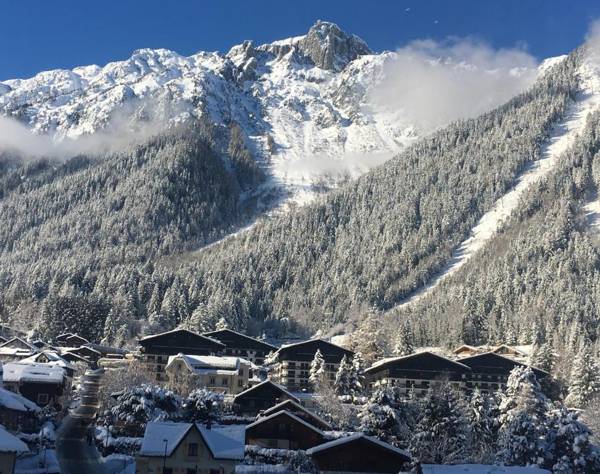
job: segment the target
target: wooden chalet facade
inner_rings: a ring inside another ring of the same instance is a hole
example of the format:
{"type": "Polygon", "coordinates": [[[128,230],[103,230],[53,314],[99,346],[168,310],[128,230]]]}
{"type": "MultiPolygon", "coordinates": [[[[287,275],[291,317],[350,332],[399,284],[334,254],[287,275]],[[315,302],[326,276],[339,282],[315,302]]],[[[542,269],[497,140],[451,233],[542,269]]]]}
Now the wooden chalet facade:
{"type": "Polygon", "coordinates": [[[309,449],[306,452],[311,458],[319,473],[335,473],[388,474],[407,473],[411,471],[411,458],[408,453],[378,439],[360,433],[331,441],[309,449]]]}
{"type": "Polygon", "coordinates": [[[320,339],[315,339],[283,346],[275,353],[276,361],[273,373],[274,380],[292,390],[306,390],[311,388],[309,383],[310,367],[318,349],[324,358],[327,377],[327,381],[333,382],[340,363],[343,357],[352,358],[355,354],[351,351],[324,340],[320,339]]]}
{"type": "Polygon", "coordinates": [[[199,355],[222,355],[225,349],[225,345],[217,340],[201,335],[185,329],[178,329],[155,335],[148,336],[139,340],[140,352],[141,357],[150,372],[154,373],[157,381],[166,381],[165,369],[168,362],[169,356],[180,354],[199,355]]]}
{"type": "Polygon", "coordinates": [[[37,363],[32,363],[12,362],[3,365],[3,383],[5,388],[15,393],[18,393],[41,407],[51,406],[61,410],[71,389],[71,380],[62,368],[54,365],[37,363]]]}
{"type": "MultiPolygon", "coordinates": [[[[511,371],[516,367],[527,365],[513,359],[494,352],[489,352],[459,359],[459,362],[469,367],[471,371],[469,378],[465,384],[465,389],[470,390],[477,388],[481,391],[486,392],[494,392],[500,389],[504,389],[511,371]]],[[[550,376],[548,373],[539,369],[532,367],[538,381],[542,380],[550,376]]]]}
{"type": "Polygon", "coordinates": [[[283,387],[269,380],[266,380],[235,396],[233,403],[233,408],[238,414],[255,416],[260,412],[265,410],[285,400],[292,400],[299,404],[299,399],[289,392],[283,387]]]}
{"type": "Polygon", "coordinates": [[[463,363],[455,361],[428,351],[390,359],[376,363],[365,371],[367,382],[371,388],[383,385],[392,385],[401,389],[406,396],[412,391],[415,395],[422,395],[426,393],[434,382],[447,382],[457,388],[462,388],[470,376],[471,369],[463,363]]]}
{"type": "Polygon", "coordinates": [[[245,435],[245,444],[257,446],[265,448],[276,449],[296,450],[300,449],[305,450],[321,444],[325,441],[325,435],[321,430],[295,415],[285,410],[283,410],[258,418],[256,421],[246,426],[245,435]]]}
{"type": "Polygon", "coordinates": [[[224,355],[241,357],[257,365],[262,365],[266,357],[269,353],[277,351],[277,347],[260,340],[250,337],[229,329],[224,329],[205,333],[203,335],[217,340],[225,345],[224,355]]]}

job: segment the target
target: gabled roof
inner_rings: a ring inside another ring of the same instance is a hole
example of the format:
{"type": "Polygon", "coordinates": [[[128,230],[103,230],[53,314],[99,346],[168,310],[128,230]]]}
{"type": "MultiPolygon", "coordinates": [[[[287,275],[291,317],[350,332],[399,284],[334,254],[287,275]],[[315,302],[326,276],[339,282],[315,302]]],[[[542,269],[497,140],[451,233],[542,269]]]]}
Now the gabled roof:
{"type": "Polygon", "coordinates": [[[280,411],[285,410],[292,413],[301,413],[311,420],[311,423],[319,428],[327,430],[331,430],[332,428],[330,424],[314,413],[293,400],[288,399],[281,402],[266,410],[262,414],[264,417],[280,411]]]}
{"type": "Polygon", "coordinates": [[[37,352],[38,348],[24,340],[16,336],[1,344],[0,343],[0,347],[12,348],[29,350],[37,352]]]}
{"type": "Polygon", "coordinates": [[[65,374],[64,370],[60,367],[48,364],[36,363],[8,362],[3,365],[3,381],[20,383],[25,382],[45,383],[56,384],[62,384],[64,380],[65,374]]]}
{"type": "Polygon", "coordinates": [[[319,435],[325,437],[324,433],[318,428],[304,420],[292,413],[286,410],[281,410],[279,411],[258,419],[252,423],[246,426],[246,430],[260,425],[268,422],[276,418],[282,418],[280,417],[288,418],[296,422],[301,424],[319,435]]]}
{"type": "Polygon", "coordinates": [[[299,399],[288,391],[282,386],[269,380],[266,380],[238,394],[234,398],[234,403],[241,398],[244,398],[253,393],[258,392],[267,388],[271,388],[285,395],[289,398],[299,403],[299,399]]]}
{"type": "Polygon", "coordinates": [[[279,358],[304,361],[312,361],[317,350],[320,350],[326,363],[333,359],[337,360],[342,358],[345,355],[352,358],[355,354],[349,350],[325,340],[321,339],[312,339],[305,341],[284,345],[278,349],[276,353],[279,358]]]}
{"type": "Polygon", "coordinates": [[[257,349],[262,350],[266,352],[275,351],[278,349],[277,347],[265,342],[232,330],[230,329],[224,329],[203,333],[203,335],[217,340],[228,346],[226,347],[257,349]]]}
{"type": "MultiPolygon", "coordinates": [[[[528,366],[528,365],[497,353],[493,352],[486,352],[486,353],[465,357],[460,359],[460,362],[470,367],[474,371],[476,372],[480,369],[499,369],[508,371],[517,366],[528,366]]],[[[536,375],[536,377],[545,377],[549,376],[548,372],[542,370],[532,366],[530,366],[536,375]]]]}
{"type": "Polygon", "coordinates": [[[139,456],[163,457],[166,448],[167,456],[171,456],[192,429],[196,429],[200,435],[215,459],[241,460],[244,456],[244,441],[236,439],[223,432],[217,428],[213,429],[208,429],[199,424],[167,422],[149,422],[146,427],[139,456]]]}
{"type": "Polygon", "coordinates": [[[365,374],[373,374],[391,368],[397,368],[409,370],[436,370],[441,372],[448,371],[463,373],[464,372],[470,372],[471,368],[461,362],[463,359],[459,362],[428,351],[424,351],[404,356],[388,359],[374,364],[369,368],[365,370],[365,374]]]}
{"type": "Polygon", "coordinates": [[[473,346],[465,344],[464,344],[453,350],[454,355],[455,354],[457,354],[461,352],[466,351],[479,352],[480,350],[480,348],[473,346]]]}
{"type": "Polygon", "coordinates": [[[169,356],[166,367],[167,369],[174,363],[179,360],[183,361],[190,371],[200,374],[205,373],[213,372],[217,375],[224,374],[222,375],[230,374],[232,375],[238,372],[241,364],[251,365],[250,362],[238,357],[230,356],[209,356],[193,355],[180,354],[173,356],[169,356]]]}
{"type": "Polygon", "coordinates": [[[526,356],[526,354],[520,350],[513,346],[511,346],[504,344],[502,344],[492,349],[490,352],[496,353],[500,353],[504,352],[511,353],[522,356],[526,356]]]}
{"type": "Polygon", "coordinates": [[[352,435],[336,439],[311,448],[306,451],[307,454],[312,455],[325,452],[331,449],[361,440],[384,449],[390,452],[398,455],[404,457],[406,461],[410,461],[411,459],[410,455],[405,451],[395,447],[376,438],[361,433],[357,433],[352,435]]]}
{"type": "Polygon", "coordinates": [[[75,368],[64,359],[57,353],[53,351],[43,351],[21,360],[21,362],[36,363],[39,361],[40,357],[45,356],[48,360],[49,365],[56,365],[70,369],[74,370],[75,368]]]}
{"type": "Polygon", "coordinates": [[[40,408],[33,402],[18,393],[12,392],[4,388],[0,388],[0,407],[10,410],[24,412],[39,412],[40,408]]]}
{"type": "Polygon", "coordinates": [[[28,452],[29,450],[28,446],[21,440],[4,429],[4,427],[0,426],[0,452],[13,452],[17,453],[28,452]]]}
{"type": "MultiPolygon", "coordinates": [[[[217,340],[194,332],[183,328],[180,328],[154,335],[146,336],[140,339],[139,340],[139,344],[144,347],[148,346],[183,349],[181,348],[189,348],[189,353],[193,353],[198,347],[208,347],[220,349],[224,349],[225,345],[217,340]],[[179,345],[179,343],[169,343],[169,339],[173,340],[175,338],[180,338],[186,346],[179,345]]],[[[188,351],[179,350],[178,352],[186,352],[188,351]]]]}

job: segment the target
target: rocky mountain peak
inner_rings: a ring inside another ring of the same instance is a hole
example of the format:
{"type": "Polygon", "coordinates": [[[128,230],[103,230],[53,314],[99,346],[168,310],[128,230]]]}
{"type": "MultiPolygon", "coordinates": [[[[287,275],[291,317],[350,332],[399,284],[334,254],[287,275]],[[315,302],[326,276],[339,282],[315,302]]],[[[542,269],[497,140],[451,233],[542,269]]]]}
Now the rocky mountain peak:
{"type": "Polygon", "coordinates": [[[318,20],[310,29],[307,34],[299,43],[299,49],[314,62],[315,65],[323,69],[339,72],[350,62],[362,55],[372,54],[371,50],[363,40],[357,36],[349,34],[344,31],[336,24],[329,22],[318,20]]]}

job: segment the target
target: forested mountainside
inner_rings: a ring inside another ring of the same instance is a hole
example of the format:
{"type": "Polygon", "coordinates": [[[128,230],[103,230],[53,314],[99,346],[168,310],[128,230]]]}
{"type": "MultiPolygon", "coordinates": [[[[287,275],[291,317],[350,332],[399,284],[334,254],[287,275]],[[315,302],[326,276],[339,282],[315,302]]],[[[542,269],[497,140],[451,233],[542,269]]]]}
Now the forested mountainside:
{"type": "MultiPolygon", "coordinates": [[[[233,173],[213,159],[197,163],[194,157],[210,155],[210,146],[187,133],[171,134],[122,155],[91,163],[83,159],[60,166],[49,163],[24,165],[32,177],[16,185],[17,169],[3,183],[3,222],[11,223],[3,232],[2,266],[3,314],[15,322],[38,327],[48,337],[68,327],[92,339],[118,342],[139,332],[170,328],[183,323],[195,329],[211,329],[222,319],[231,326],[253,332],[266,330],[276,335],[301,328],[313,331],[346,320],[352,311],[362,307],[389,308],[427,281],[446,261],[483,213],[510,187],[525,164],[536,159],[551,126],[561,118],[577,90],[580,53],[576,52],[549,70],[534,87],[499,108],[476,119],[458,122],[407,149],[393,160],[327,196],[323,201],[260,223],[242,235],[194,255],[164,259],[156,256],[172,254],[211,237],[235,218],[240,188],[252,169],[241,172],[234,158],[223,162],[233,164],[233,173]],[[66,174],[62,180],[45,180],[58,173],[66,174]],[[207,176],[215,170],[218,182],[207,176]],[[153,167],[163,160],[168,166],[153,167]]],[[[237,147],[228,146],[228,152],[232,157],[237,147]]]]}
{"type": "Polygon", "coordinates": [[[418,344],[454,344],[459,341],[474,344],[499,343],[548,345],[567,367],[582,343],[598,345],[600,304],[600,236],[586,212],[586,204],[597,199],[597,190],[600,185],[600,114],[597,112],[588,118],[588,124],[580,139],[562,155],[558,166],[547,179],[533,186],[523,200],[522,205],[496,236],[458,272],[421,299],[392,312],[386,316],[395,321],[402,320],[418,344]]]}

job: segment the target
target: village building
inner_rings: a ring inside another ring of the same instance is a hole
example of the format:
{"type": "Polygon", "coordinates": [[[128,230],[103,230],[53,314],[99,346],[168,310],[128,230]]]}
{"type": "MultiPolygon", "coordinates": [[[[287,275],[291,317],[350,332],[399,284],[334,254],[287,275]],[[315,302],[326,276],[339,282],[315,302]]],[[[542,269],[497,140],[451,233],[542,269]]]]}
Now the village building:
{"type": "Polygon", "coordinates": [[[246,445],[252,445],[265,448],[276,449],[296,450],[300,449],[305,450],[323,443],[325,440],[325,435],[321,430],[307,422],[303,419],[285,410],[281,410],[267,416],[263,416],[259,418],[254,422],[246,426],[245,435],[245,441],[246,445]]]}
{"type": "Polygon", "coordinates": [[[230,356],[207,356],[179,354],[175,356],[169,356],[165,371],[170,381],[183,380],[194,378],[195,385],[206,388],[212,391],[230,394],[239,394],[247,388],[252,374],[252,365],[248,360],[230,356]]]}
{"type": "Polygon", "coordinates": [[[62,408],[71,388],[71,380],[62,368],[53,365],[36,363],[11,362],[3,365],[2,370],[3,383],[5,388],[15,393],[19,393],[31,401],[42,407],[47,406],[52,406],[58,409],[62,408]]]}
{"type": "Polygon", "coordinates": [[[463,344],[454,350],[453,349],[453,354],[457,357],[464,357],[474,355],[482,352],[482,349],[480,347],[463,344]]]}
{"type": "Polygon", "coordinates": [[[156,381],[166,381],[166,376],[165,369],[168,362],[169,356],[180,354],[197,355],[221,355],[225,349],[225,345],[216,340],[193,332],[185,329],[177,329],[155,335],[147,336],[139,340],[140,350],[140,356],[150,372],[155,374],[156,381]]]}
{"type": "Polygon", "coordinates": [[[37,427],[37,415],[41,409],[36,404],[23,396],[17,393],[12,392],[4,388],[0,388],[0,425],[13,432],[30,432],[37,427]]]}
{"type": "MultiPolygon", "coordinates": [[[[506,387],[506,383],[511,372],[515,367],[524,366],[526,365],[514,359],[493,352],[488,352],[483,354],[479,354],[459,359],[459,362],[467,366],[471,369],[471,374],[465,385],[466,390],[471,390],[477,388],[481,391],[486,392],[495,392],[506,387]]],[[[537,379],[541,380],[550,376],[548,373],[539,369],[532,367],[537,379]]]]}
{"type": "Polygon", "coordinates": [[[373,388],[383,385],[391,385],[400,389],[404,395],[408,395],[412,392],[416,395],[424,395],[434,382],[446,382],[457,388],[462,388],[468,379],[471,371],[469,367],[464,364],[428,351],[424,351],[406,356],[391,358],[376,363],[365,371],[368,384],[373,388]]]}
{"type": "Polygon", "coordinates": [[[250,337],[230,329],[223,329],[205,333],[203,335],[219,341],[225,345],[224,355],[241,357],[257,365],[262,365],[266,357],[269,353],[277,351],[277,347],[260,340],[250,337]]]}
{"type": "Polygon", "coordinates": [[[136,474],[185,474],[190,473],[213,474],[234,474],[236,465],[244,458],[244,440],[230,436],[227,432],[216,429],[209,429],[199,424],[185,423],[151,422],[147,424],[140,451],[136,457],[136,474]]]}
{"type": "Polygon", "coordinates": [[[44,350],[22,360],[21,362],[26,363],[41,363],[46,364],[52,366],[57,366],[63,369],[68,377],[73,378],[75,374],[76,368],[70,363],[61,357],[57,352],[44,350]]]}
{"type": "Polygon", "coordinates": [[[74,354],[85,359],[91,363],[92,365],[96,363],[101,357],[101,353],[93,348],[86,346],[81,346],[76,348],[69,348],[62,352],[61,356],[65,356],[67,354],[74,354]]]}
{"type": "Polygon", "coordinates": [[[292,400],[300,404],[299,399],[289,392],[282,386],[269,380],[267,380],[254,386],[235,396],[233,403],[233,408],[238,414],[255,416],[260,412],[265,410],[285,400],[292,400]]]}
{"type": "Polygon", "coordinates": [[[360,433],[331,441],[309,449],[306,452],[311,458],[319,473],[346,473],[379,474],[395,474],[405,472],[410,472],[411,457],[408,453],[378,439],[360,433]]]}
{"type": "Polygon", "coordinates": [[[25,453],[29,451],[28,446],[18,438],[10,433],[0,426],[0,473],[4,474],[5,473],[10,474],[14,473],[17,455],[25,453]]]}
{"type": "Polygon", "coordinates": [[[76,348],[89,343],[89,340],[77,334],[71,333],[64,333],[56,337],[53,342],[56,346],[65,347],[76,348]]]}
{"type": "Polygon", "coordinates": [[[317,351],[321,352],[325,362],[326,378],[329,382],[333,383],[337,371],[340,363],[343,357],[352,358],[355,354],[351,351],[321,339],[313,339],[283,346],[276,351],[274,355],[273,379],[279,383],[285,386],[290,390],[307,390],[311,388],[309,381],[311,364],[317,351]]]}
{"type": "Polygon", "coordinates": [[[19,337],[14,337],[0,345],[0,362],[11,361],[17,361],[31,356],[39,351],[38,348],[19,337]]]}
{"type": "Polygon", "coordinates": [[[280,411],[285,410],[293,414],[321,430],[327,431],[333,429],[331,425],[320,417],[300,404],[290,399],[287,399],[260,413],[260,416],[267,416],[280,411]]]}

